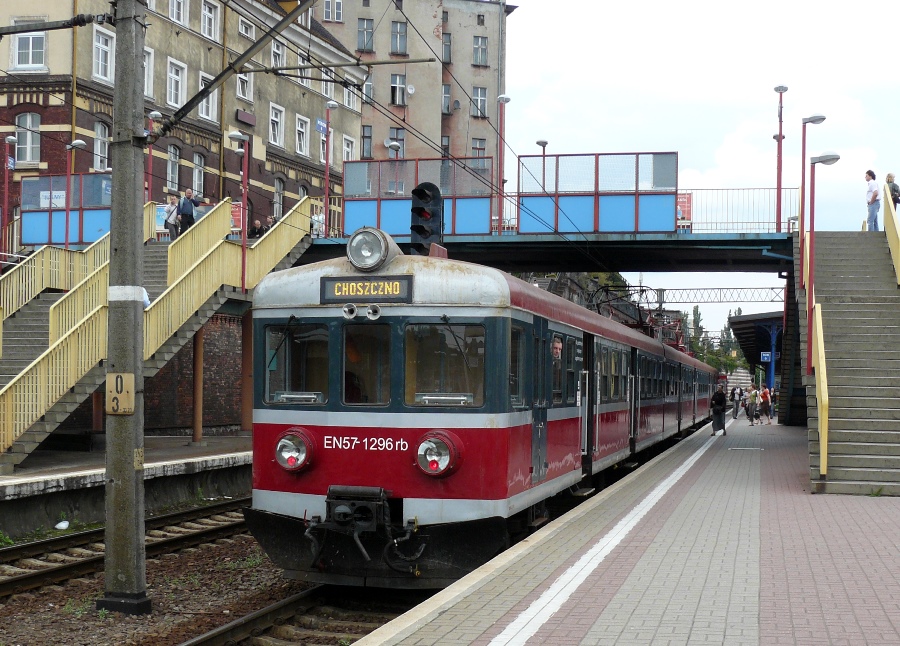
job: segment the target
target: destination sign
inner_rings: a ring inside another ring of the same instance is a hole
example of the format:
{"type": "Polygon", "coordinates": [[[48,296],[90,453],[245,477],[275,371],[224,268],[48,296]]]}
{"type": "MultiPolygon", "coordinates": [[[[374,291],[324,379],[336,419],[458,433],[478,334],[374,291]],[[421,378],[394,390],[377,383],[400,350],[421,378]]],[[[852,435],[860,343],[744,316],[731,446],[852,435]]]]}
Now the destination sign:
{"type": "Polygon", "coordinates": [[[341,304],[354,301],[361,301],[367,303],[412,303],[412,276],[368,276],[349,278],[321,277],[321,304],[336,303],[341,304]]]}

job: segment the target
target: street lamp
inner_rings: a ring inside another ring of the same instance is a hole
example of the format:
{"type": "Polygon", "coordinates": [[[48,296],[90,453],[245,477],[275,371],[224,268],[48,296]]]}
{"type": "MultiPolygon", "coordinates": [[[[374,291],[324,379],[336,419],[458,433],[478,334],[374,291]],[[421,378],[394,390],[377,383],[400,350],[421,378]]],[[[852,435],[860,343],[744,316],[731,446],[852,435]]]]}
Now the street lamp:
{"type": "Polygon", "coordinates": [[[330,238],[330,215],[329,192],[330,166],[330,130],[331,110],[338,108],[338,103],[330,99],[326,104],[326,129],[325,136],[324,185],[324,197],[323,201],[324,207],[324,219],[325,235],[330,238]]]}
{"type": "MultiPolygon", "coordinates": [[[[145,202],[149,202],[152,194],[151,186],[152,178],[152,144],[148,143],[148,153],[145,177],[146,191],[145,202]]],[[[162,119],[162,115],[159,111],[153,110],[148,115],[148,135],[153,135],[155,130],[155,121],[162,119]]]]}
{"type": "Polygon", "coordinates": [[[773,88],[779,95],[778,119],[779,125],[779,131],[777,137],[777,170],[776,193],[776,232],[781,232],[782,182],[782,143],[784,138],[782,128],[783,94],[788,90],[787,86],[780,85],[773,88]]]}
{"type": "Polygon", "coordinates": [[[246,265],[247,243],[247,219],[249,160],[250,154],[249,148],[251,141],[249,136],[239,131],[233,131],[228,134],[229,140],[238,143],[240,147],[235,152],[242,157],[242,167],[241,188],[242,192],[241,207],[241,245],[242,249],[241,272],[241,285],[242,293],[246,293],[246,265]]]}
{"type": "Polygon", "coordinates": [[[2,233],[0,233],[0,253],[6,254],[8,250],[8,233],[7,229],[10,222],[9,213],[9,206],[10,202],[9,191],[9,180],[10,160],[11,158],[9,146],[17,144],[17,137],[12,135],[5,138],[5,153],[4,165],[5,173],[4,180],[5,184],[4,199],[5,200],[2,215],[2,219],[0,219],[0,228],[2,228],[2,233]]]}
{"type": "Polygon", "coordinates": [[[69,249],[69,238],[70,216],[72,185],[72,178],[74,159],[74,149],[86,149],[86,144],[82,139],[77,139],[66,145],[68,153],[67,178],[65,195],[64,199],[65,203],[65,248],[69,249]]]}
{"type": "Polygon", "coordinates": [[[548,144],[548,140],[539,140],[535,143],[542,148],[542,182],[541,187],[543,192],[546,192],[545,186],[546,178],[546,166],[545,159],[546,147],[548,144]]]}
{"type": "Polygon", "coordinates": [[[840,159],[839,154],[829,152],[810,159],[810,206],[809,257],[808,261],[809,271],[807,290],[807,335],[808,339],[807,348],[807,375],[812,375],[812,353],[811,332],[813,320],[814,292],[815,226],[814,222],[815,200],[815,168],[816,164],[832,165],[840,159]]]}
{"type": "Polygon", "coordinates": [[[802,119],[802,146],[801,144],[802,167],[800,197],[800,214],[799,218],[800,230],[799,238],[800,250],[800,288],[803,289],[805,280],[802,270],[804,258],[805,221],[804,217],[805,211],[805,202],[806,198],[805,191],[806,163],[806,127],[808,123],[819,124],[827,118],[823,115],[817,114],[810,117],[802,119]]]}
{"type": "Polygon", "coordinates": [[[502,232],[504,197],[504,171],[505,125],[505,105],[511,101],[509,95],[502,94],[497,97],[499,119],[497,160],[498,170],[497,174],[498,194],[498,234],[502,232]]]}

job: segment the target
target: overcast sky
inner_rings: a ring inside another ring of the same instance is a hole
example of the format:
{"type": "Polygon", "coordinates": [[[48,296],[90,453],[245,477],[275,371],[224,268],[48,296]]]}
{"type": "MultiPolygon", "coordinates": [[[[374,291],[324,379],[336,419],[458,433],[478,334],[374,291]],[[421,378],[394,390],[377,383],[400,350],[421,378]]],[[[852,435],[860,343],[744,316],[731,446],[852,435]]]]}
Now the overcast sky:
{"type": "MultiPolygon", "coordinates": [[[[541,153],[536,140],[548,140],[547,153],[644,152],[676,151],[679,155],[679,189],[776,187],[777,85],[787,85],[784,101],[783,187],[799,187],[801,174],[801,119],[819,113],[826,115],[825,123],[807,126],[807,157],[835,151],[842,157],[836,165],[816,167],[816,229],[858,230],[865,217],[865,170],[874,169],[880,186],[887,172],[900,173],[900,124],[893,118],[900,110],[900,72],[893,67],[900,41],[897,4],[880,1],[858,4],[760,0],[754,3],[643,0],[639,2],[599,2],[595,0],[520,0],[508,20],[506,138],[517,155],[541,153]]],[[[713,286],[777,286],[783,283],[773,274],[643,274],[643,284],[658,288],[713,286]]],[[[718,331],[724,324],[729,310],[741,306],[744,313],[779,311],[782,304],[700,305],[705,328],[718,331]]],[[[639,274],[625,274],[630,283],[638,283],[639,274]]],[[[507,178],[515,178],[514,166],[507,165],[507,178]]]]}

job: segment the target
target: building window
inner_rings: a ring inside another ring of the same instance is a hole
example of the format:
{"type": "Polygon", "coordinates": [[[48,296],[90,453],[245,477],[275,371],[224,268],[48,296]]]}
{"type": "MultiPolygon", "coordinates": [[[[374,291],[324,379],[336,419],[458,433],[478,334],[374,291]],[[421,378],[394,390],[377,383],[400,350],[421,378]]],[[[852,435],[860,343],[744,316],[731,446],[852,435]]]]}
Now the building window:
{"type": "Polygon", "coordinates": [[[276,177],[274,180],[274,187],[273,214],[274,219],[277,220],[281,218],[283,214],[284,195],[285,189],[285,183],[283,179],[276,177]]]}
{"type": "Polygon", "coordinates": [[[450,136],[441,136],[441,143],[442,155],[444,158],[448,158],[451,156],[450,149],[450,136]]]}
{"type": "Polygon", "coordinates": [[[39,134],[41,119],[40,115],[36,113],[24,113],[16,116],[16,163],[36,163],[40,161],[40,134],[39,134]]]}
{"type": "Polygon", "coordinates": [[[348,83],[344,87],[344,105],[348,108],[354,110],[358,110],[357,97],[357,90],[348,83]]]}
{"type": "Polygon", "coordinates": [[[374,98],[374,86],[373,75],[370,73],[364,81],[363,86],[363,102],[369,104],[373,103],[374,98]]]}
{"type": "Polygon", "coordinates": [[[448,11],[442,11],[442,23],[447,23],[449,19],[448,11]]]}
{"type": "Polygon", "coordinates": [[[355,156],[355,140],[345,135],[343,138],[343,153],[342,157],[343,161],[352,161],[355,156]]]}
{"type": "Polygon", "coordinates": [[[196,197],[198,198],[203,195],[204,189],[204,178],[205,158],[203,154],[195,153],[193,157],[192,184],[192,189],[196,197]]]}
{"type": "Polygon", "coordinates": [[[473,64],[477,66],[488,66],[488,55],[487,51],[488,43],[488,38],[481,36],[475,36],[473,42],[473,64]]]}
{"type": "Polygon", "coordinates": [[[243,18],[239,18],[239,34],[251,40],[255,40],[255,25],[243,18]]]}
{"type": "Polygon", "coordinates": [[[144,67],[144,95],[149,98],[153,98],[153,84],[154,62],[154,54],[153,49],[145,48],[143,57],[144,67]]]}
{"type": "Polygon", "coordinates": [[[391,103],[395,105],[406,105],[406,76],[401,74],[391,74],[391,103]]]}
{"type": "Polygon", "coordinates": [[[401,159],[405,157],[405,129],[401,128],[389,128],[389,138],[391,141],[395,141],[400,144],[400,149],[397,151],[390,149],[388,155],[389,159],[401,159]]]}
{"type": "Polygon", "coordinates": [[[451,114],[451,88],[450,84],[442,84],[442,112],[445,114],[451,114]]]}
{"type": "Polygon", "coordinates": [[[236,74],[236,94],[238,98],[252,102],[253,89],[252,74],[236,74]]]}
{"type": "Polygon", "coordinates": [[[324,14],[323,19],[326,21],[342,22],[342,0],[324,0],[324,14]]]}
{"type": "Polygon", "coordinates": [[[187,14],[187,0],[169,0],[169,15],[170,19],[179,24],[186,24],[187,14]]]}
{"type": "Polygon", "coordinates": [[[285,113],[284,108],[275,104],[270,104],[270,121],[269,142],[280,147],[284,147],[284,123],[285,113]]]}
{"type": "Polygon", "coordinates": [[[271,57],[271,63],[272,67],[277,68],[285,67],[285,61],[284,44],[276,40],[272,40],[271,57]]]}
{"type": "Polygon", "coordinates": [[[486,117],[487,97],[487,88],[481,87],[473,87],[471,116],[486,117]]]}
{"type": "MultiPolygon", "coordinates": [[[[46,37],[45,32],[29,32],[14,35],[13,45],[14,59],[13,67],[18,70],[46,70],[46,58],[45,53],[46,37]]],[[[19,25],[40,22],[44,22],[37,20],[17,20],[14,24],[19,25]]]]}
{"type": "Polygon", "coordinates": [[[407,54],[407,23],[403,22],[393,21],[391,29],[391,48],[390,53],[395,54],[407,54]]]}
{"type": "Polygon", "coordinates": [[[333,129],[329,129],[329,138],[326,142],[326,138],[324,134],[320,134],[320,163],[324,164],[326,156],[326,143],[328,143],[329,150],[328,151],[329,166],[332,166],[334,157],[333,129]]]}
{"type": "Polygon", "coordinates": [[[115,35],[111,32],[95,26],[94,31],[93,60],[93,78],[112,83],[114,78],[115,35]]]}
{"type": "Polygon", "coordinates": [[[478,138],[472,138],[472,147],[471,156],[478,159],[471,165],[475,168],[485,168],[484,159],[486,152],[486,139],[478,138]]]}
{"type": "Polygon", "coordinates": [[[309,157],[309,142],[310,120],[297,114],[296,121],[296,150],[297,154],[309,157]]]}
{"type": "Polygon", "coordinates": [[[99,121],[95,123],[94,134],[94,142],[93,169],[100,171],[104,171],[110,166],[109,159],[109,127],[104,123],[99,121]]]}
{"type": "Polygon", "coordinates": [[[329,98],[333,98],[334,92],[334,85],[333,81],[335,74],[333,70],[329,68],[322,68],[322,91],[323,95],[329,98]]]}
{"type": "Polygon", "coordinates": [[[374,19],[366,19],[360,18],[358,20],[357,49],[361,51],[373,51],[374,23],[374,19]]]}
{"type": "MultiPolygon", "coordinates": [[[[217,100],[218,89],[213,91],[202,100],[198,108],[198,113],[200,117],[213,121],[217,121],[217,116],[218,98],[217,100]]],[[[201,72],[200,77],[200,89],[206,87],[214,78],[201,72]]]]}
{"type": "Polygon", "coordinates": [[[485,18],[484,14],[477,14],[477,25],[480,26],[484,26],[485,24],[485,18]]]}
{"type": "Polygon", "coordinates": [[[373,136],[373,129],[371,125],[363,125],[361,132],[361,159],[371,159],[373,156],[372,150],[373,136]]]}
{"type": "Polygon", "coordinates": [[[187,69],[186,65],[169,57],[167,69],[167,103],[172,106],[177,108],[184,104],[185,88],[185,84],[187,73],[187,69]]]}
{"type": "Polygon", "coordinates": [[[171,190],[177,191],[178,189],[180,153],[180,149],[174,145],[170,145],[168,148],[167,171],[167,187],[171,190]]]}
{"type": "Polygon", "coordinates": [[[447,63],[452,63],[452,58],[451,54],[452,50],[451,43],[452,41],[451,34],[446,32],[442,34],[442,62],[447,63]]]}
{"type": "Polygon", "coordinates": [[[403,5],[402,0],[393,0],[394,2],[395,8],[402,11],[403,7],[403,5]]]}
{"type": "Polygon", "coordinates": [[[209,39],[218,40],[219,36],[219,6],[208,0],[204,0],[202,4],[201,23],[201,34],[209,39]]]}

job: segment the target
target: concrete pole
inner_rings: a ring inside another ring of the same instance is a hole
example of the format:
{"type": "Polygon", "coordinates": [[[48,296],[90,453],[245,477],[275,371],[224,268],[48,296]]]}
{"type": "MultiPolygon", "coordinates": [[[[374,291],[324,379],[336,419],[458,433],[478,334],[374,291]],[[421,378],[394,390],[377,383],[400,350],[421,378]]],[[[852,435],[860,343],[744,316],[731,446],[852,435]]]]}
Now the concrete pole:
{"type": "Polygon", "coordinates": [[[204,364],[203,359],[204,353],[205,327],[201,327],[195,334],[193,341],[193,432],[191,446],[203,446],[202,436],[203,430],[203,396],[204,364]]]}
{"type": "Polygon", "coordinates": [[[143,210],[142,206],[144,159],[143,70],[144,26],[148,18],[144,0],[119,0],[115,6],[116,32],[116,58],[112,153],[115,163],[111,209],[111,227],[108,323],[107,403],[105,596],[97,601],[97,608],[132,614],[151,613],[151,601],[147,594],[144,510],[144,470],[143,331],[144,315],[142,287],[143,210]]]}

